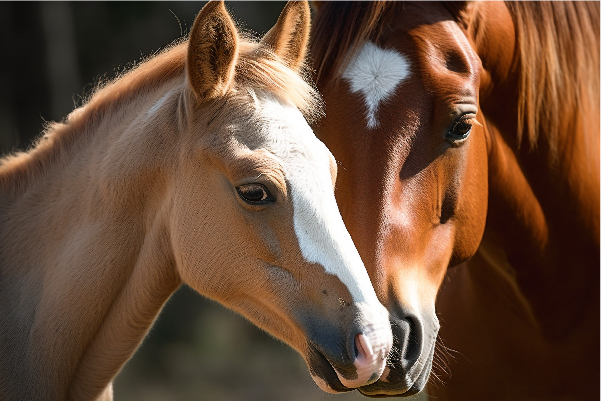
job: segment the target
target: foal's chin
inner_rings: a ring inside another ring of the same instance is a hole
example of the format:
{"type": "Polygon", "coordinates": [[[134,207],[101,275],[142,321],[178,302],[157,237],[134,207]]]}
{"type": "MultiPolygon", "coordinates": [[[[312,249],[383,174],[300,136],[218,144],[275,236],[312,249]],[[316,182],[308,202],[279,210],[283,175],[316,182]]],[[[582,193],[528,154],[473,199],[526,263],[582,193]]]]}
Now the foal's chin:
{"type": "Polygon", "coordinates": [[[357,390],[365,396],[373,398],[390,397],[402,397],[415,395],[423,390],[427,384],[431,369],[434,350],[434,345],[431,350],[424,359],[420,366],[415,366],[408,372],[401,368],[387,366],[378,380],[371,384],[355,388],[350,388],[343,385],[340,380],[335,370],[329,362],[324,357],[320,355],[311,362],[307,362],[314,382],[325,392],[336,394],[350,391],[357,390]]]}
{"type": "Polygon", "coordinates": [[[343,385],[338,377],[333,367],[323,355],[313,346],[309,344],[307,347],[307,356],[304,356],[312,378],[319,388],[325,392],[334,394],[346,392],[354,390],[343,385]]]}
{"type": "MultiPolygon", "coordinates": [[[[307,349],[309,356],[305,358],[313,380],[322,391],[333,394],[337,394],[351,391],[357,389],[353,387],[348,387],[343,384],[342,383],[338,374],[332,364],[312,345],[308,345],[307,349]]],[[[380,376],[372,376],[372,380],[376,380],[380,376]]]]}

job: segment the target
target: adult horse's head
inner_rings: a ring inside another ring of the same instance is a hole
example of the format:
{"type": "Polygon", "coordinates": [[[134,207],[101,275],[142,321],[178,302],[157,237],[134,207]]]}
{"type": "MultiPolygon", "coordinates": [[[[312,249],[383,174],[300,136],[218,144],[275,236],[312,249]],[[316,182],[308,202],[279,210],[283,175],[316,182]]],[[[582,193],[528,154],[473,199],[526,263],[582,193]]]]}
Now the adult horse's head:
{"type": "Polygon", "coordinates": [[[374,382],[382,374],[392,342],[388,313],[377,298],[363,264],[338,211],[334,196],[336,165],[331,153],[314,135],[299,109],[310,115],[320,111],[317,93],[298,75],[303,64],[309,32],[309,8],[307,2],[290,2],[274,27],[259,44],[252,43],[240,37],[223,3],[208,3],[197,17],[190,34],[187,57],[187,89],[182,97],[167,96],[162,102],[182,100],[179,123],[184,133],[171,207],[171,236],[176,255],[177,268],[184,281],[199,292],[239,312],[261,327],[290,345],[303,355],[317,384],[326,391],[344,391],[374,382]]]}
{"type": "MultiPolygon", "coordinates": [[[[479,110],[479,86],[483,80],[481,63],[452,12],[440,5],[428,3],[399,3],[385,6],[375,3],[325,4],[318,11],[313,56],[318,62],[319,79],[318,84],[326,103],[326,117],[315,131],[333,153],[340,164],[336,194],[344,220],[365,263],[379,298],[390,311],[394,342],[387,369],[378,382],[360,389],[364,394],[413,394],[422,389],[429,377],[439,325],[435,312],[435,299],[448,266],[460,263],[474,254],[482,237],[487,211],[487,160],[486,139],[479,110]],[[354,21],[349,27],[340,21],[354,21]],[[390,8],[400,11],[393,15],[390,8]]],[[[511,61],[513,31],[509,31],[506,45],[498,44],[499,59],[507,52],[511,61]]],[[[510,18],[505,13],[497,18],[510,18]]],[[[509,68],[504,63],[497,68],[509,68]]]]}
{"type": "MultiPolygon", "coordinates": [[[[317,13],[311,54],[317,62],[318,84],[326,104],[326,117],[315,130],[340,163],[336,193],[343,218],[366,265],[378,297],[390,311],[394,338],[393,352],[389,355],[389,368],[378,382],[360,389],[365,394],[410,394],[422,389],[428,379],[438,328],[433,304],[447,268],[468,259],[479,249],[478,257],[464,275],[449,276],[453,292],[442,291],[445,315],[459,318],[448,322],[452,339],[480,351],[503,336],[493,332],[528,319],[536,323],[523,330],[535,345],[549,338],[578,338],[571,329],[591,315],[590,325],[598,328],[598,314],[585,299],[598,298],[598,285],[586,281],[598,273],[599,215],[599,2],[358,2],[346,3],[324,3],[317,13]],[[474,328],[486,320],[486,309],[478,301],[507,310],[510,304],[523,303],[521,312],[502,315],[515,320],[476,333],[474,328]],[[504,278],[476,278],[479,261],[504,278]],[[486,294],[485,279],[495,289],[508,284],[493,295],[486,294]],[[449,305],[460,305],[471,310],[453,311],[449,305]],[[569,265],[569,284],[563,279],[569,265]]],[[[586,345],[576,352],[580,340],[566,341],[566,351],[547,351],[536,354],[547,361],[562,359],[565,366],[576,364],[560,374],[579,386],[596,362],[585,357],[586,345]]],[[[493,375],[529,362],[508,356],[499,370],[482,363],[472,366],[493,375]]],[[[544,368],[538,360],[531,377],[540,382],[532,394],[544,394],[544,368]]],[[[512,392],[522,388],[516,375],[510,379],[512,392]]],[[[599,392],[589,379],[585,392],[599,392]]],[[[474,377],[474,371],[462,375],[464,384],[474,377]]],[[[593,329],[585,335],[594,343],[593,329]]]]}

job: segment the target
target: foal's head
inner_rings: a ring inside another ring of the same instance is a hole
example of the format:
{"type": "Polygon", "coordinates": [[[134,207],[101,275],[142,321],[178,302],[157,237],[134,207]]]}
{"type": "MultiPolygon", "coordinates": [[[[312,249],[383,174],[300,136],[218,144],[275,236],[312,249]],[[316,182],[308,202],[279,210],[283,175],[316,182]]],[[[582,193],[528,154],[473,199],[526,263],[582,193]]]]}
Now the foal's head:
{"type": "Polygon", "coordinates": [[[309,11],[307,3],[289,2],[274,28],[258,43],[251,43],[241,38],[222,3],[210,2],[199,14],[190,33],[187,63],[187,86],[180,100],[181,149],[172,193],[170,229],[178,272],[186,283],[201,293],[241,313],[256,324],[295,348],[305,359],[317,384],[326,391],[343,391],[373,382],[381,376],[392,341],[387,312],[378,301],[362,262],[344,225],[334,199],[335,161],[327,148],[314,136],[301,111],[310,117],[318,113],[319,101],[317,93],[297,75],[303,65],[309,30],[309,11]]]}

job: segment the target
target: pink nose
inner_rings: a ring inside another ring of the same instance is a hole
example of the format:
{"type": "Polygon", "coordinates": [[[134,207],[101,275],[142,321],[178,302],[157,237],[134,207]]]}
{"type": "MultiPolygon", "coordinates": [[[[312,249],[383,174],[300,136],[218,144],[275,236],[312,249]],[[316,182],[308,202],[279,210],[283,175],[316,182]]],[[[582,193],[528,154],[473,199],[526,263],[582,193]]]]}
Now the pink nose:
{"type": "Polygon", "coordinates": [[[350,388],[355,388],[369,384],[377,381],[383,372],[385,367],[386,353],[380,352],[375,352],[368,337],[361,333],[355,336],[355,341],[356,353],[354,365],[356,369],[357,377],[354,379],[345,379],[342,375],[337,372],[339,379],[344,386],[350,388]]]}
{"type": "Polygon", "coordinates": [[[369,363],[373,359],[374,355],[373,351],[369,342],[368,338],[362,334],[357,334],[355,338],[355,342],[357,349],[357,353],[355,362],[355,366],[362,366],[369,363]]]}

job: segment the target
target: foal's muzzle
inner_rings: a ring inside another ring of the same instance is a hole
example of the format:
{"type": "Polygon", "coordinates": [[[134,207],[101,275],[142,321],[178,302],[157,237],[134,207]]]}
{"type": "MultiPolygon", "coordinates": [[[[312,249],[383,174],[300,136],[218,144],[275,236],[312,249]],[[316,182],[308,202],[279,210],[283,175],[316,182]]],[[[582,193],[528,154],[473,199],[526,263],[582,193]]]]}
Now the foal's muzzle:
{"type": "Polygon", "coordinates": [[[348,326],[344,325],[340,327],[351,327],[351,330],[344,333],[338,329],[322,327],[309,336],[308,355],[307,362],[315,381],[323,391],[338,393],[347,391],[374,383],[380,378],[386,367],[386,358],[392,348],[392,334],[387,312],[381,305],[377,308],[369,308],[357,307],[358,312],[348,326]]]}

